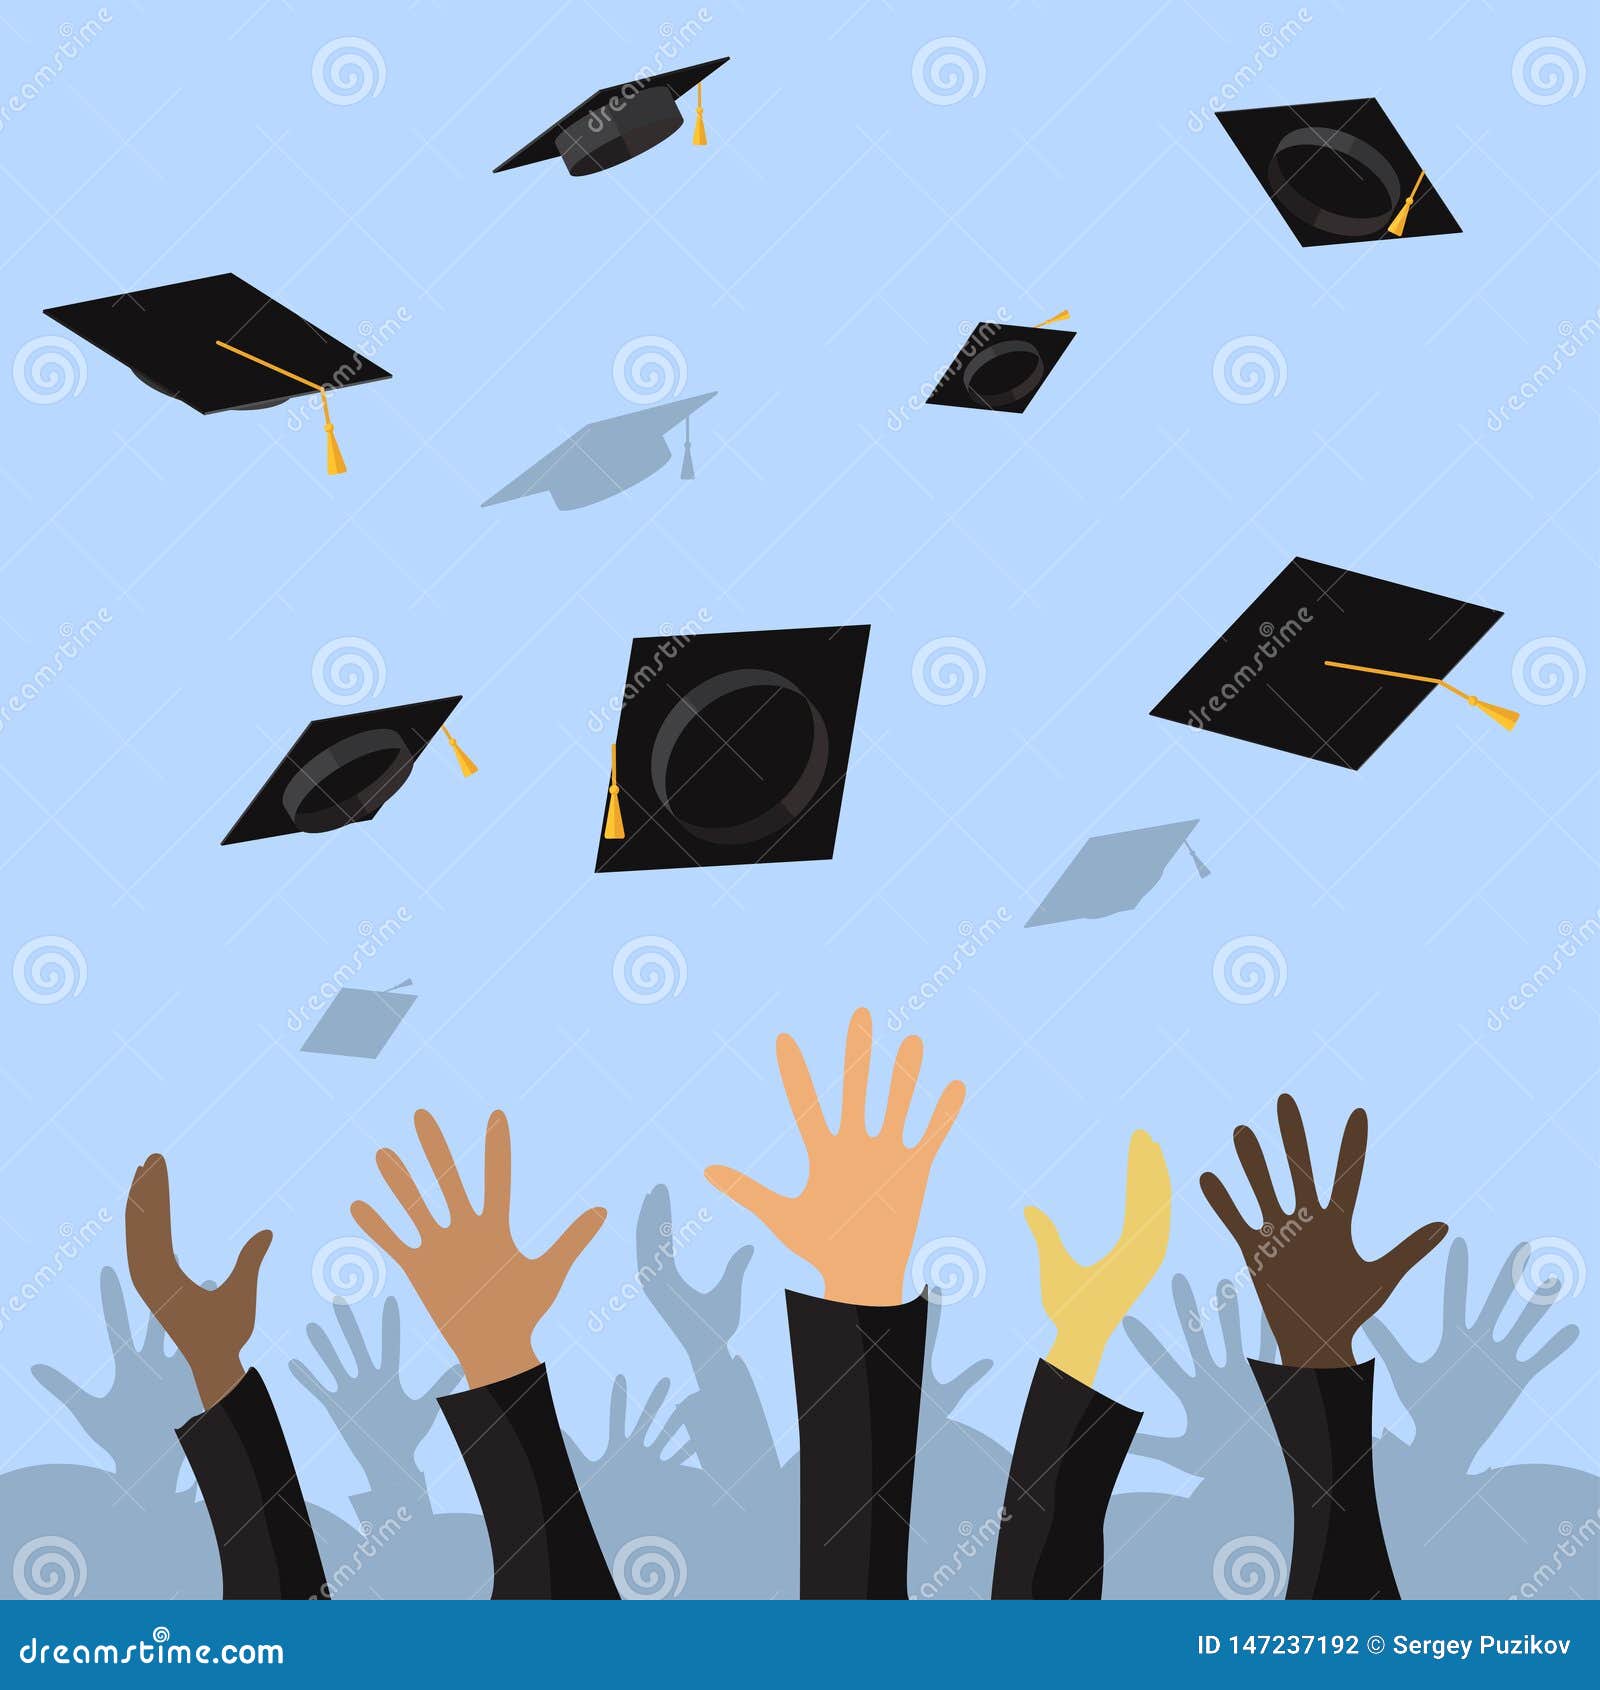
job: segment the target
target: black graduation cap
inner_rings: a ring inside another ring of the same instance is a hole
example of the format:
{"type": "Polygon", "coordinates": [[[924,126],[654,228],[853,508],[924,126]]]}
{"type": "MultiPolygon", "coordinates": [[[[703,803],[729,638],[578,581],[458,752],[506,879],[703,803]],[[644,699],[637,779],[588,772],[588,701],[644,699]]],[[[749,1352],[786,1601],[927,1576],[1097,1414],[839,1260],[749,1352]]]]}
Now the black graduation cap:
{"type": "Polygon", "coordinates": [[[311,390],[322,395],[330,474],[344,471],[328,412],[327,391],[391,378],[385,370],[230,272],[47,309],[45,314],[121,362],[150,387],[205,414],[272,407],[311,390]]]}
{"type": "Polygon", "coordinates": [[[1460,227],[1375,97],[1217,113],[1223,126],[1303,247],[1353,243],[1392,237],[1459,233],[1460,227]]]}
{"type": "Polygon", "coordinates": [[[849,626],[636,639],[630,653],[596,872],[830,859],[833,854],[870,628],[849,626]]]}
{"type": "MultiPolygon", "coordinates": [[[[494,169],[496,173],[560,157],[573,176],[591,175],[625,162],[656,146],[682,126],[683,119],[676,102],[729,60],[724,57],[598,90],[494,169]]],[[[692,145],[707,144],[703,113],[697,96],[697,113],[692,145]]]]}
{"type": "Polygon", "coordinates": [[[981,321],[928,397],[927,404],[1016,413],[1023,413],[1075,336],[1075,332],[1050,326],[1070,316],[1065,310],[1040,325],[1029,327],[981,321]]]}
{"type": "Polygon", "coordinates": [[[408,779],[418,755],[442,729],[467,777],[477,769],[443,724],[461,699],[460,695],[406,705],[385,707],[310,722],[221,843],[226,845],[294,833],[321,833],[373,818],[408,779]]]}
{"type": "Polygon", "coordinates": [[[1453,686],[1444,678],[1498,620],[1503,613],[1442,595],[1296,557],[1237,619],[1151,712],[1154,716],[1351,769],[1359,769],[1438,685],[1510,729],[1519,715],[1453,686]]]}

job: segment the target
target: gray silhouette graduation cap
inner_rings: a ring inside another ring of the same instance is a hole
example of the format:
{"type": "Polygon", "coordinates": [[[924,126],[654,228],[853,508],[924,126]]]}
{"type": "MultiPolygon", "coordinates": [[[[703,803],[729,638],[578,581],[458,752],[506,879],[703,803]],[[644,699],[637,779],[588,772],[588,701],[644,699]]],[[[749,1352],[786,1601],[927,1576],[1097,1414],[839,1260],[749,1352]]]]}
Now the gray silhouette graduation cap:
{"type": "Polygon", "coordinates": [[[402,989],[413,985],[408,978],[388,990],[341,988],[300,1048],[305,1052],[372,1059],[378,1057],[417,998],[402,989]]]}
{"type": "Polygon", "coordinates": [[[1025,925],[1029,927],[1077,919],[1094,919],[1133,909],[1153,889],[1179,849],[1187,849],[1202,879],[1211,873],[1187,842],[1198,819],[1092,837],[1084,844],[1025,925]]]}
{"type": "Polygon", "coordinates": [[[695,479],[689,436],[689,416],[717,394],[711,392],[634,411],[588,424],[484,502],[483,508],[547,491],[559,510],[580,508],[611,498],[658,472],[672,456],[663,435],[682,422],[686,430],[680,479],[695,479]]]}

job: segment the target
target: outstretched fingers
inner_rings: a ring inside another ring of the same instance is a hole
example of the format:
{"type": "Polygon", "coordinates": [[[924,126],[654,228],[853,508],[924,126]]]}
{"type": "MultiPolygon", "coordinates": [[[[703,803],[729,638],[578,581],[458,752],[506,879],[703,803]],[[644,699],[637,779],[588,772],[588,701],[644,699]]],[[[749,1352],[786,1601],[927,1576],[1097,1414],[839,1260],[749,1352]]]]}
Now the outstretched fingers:
{"type": "Polygon", "coordinates": [[[944,1089],[936,1103],[927,1129],[915,1147],[915,1153],[927,1165],[931,1163],[954,1126],[966,1099],[966,1087],[962,1081],[952,1081],[944,1089]]]}
{"type": "Polygon", "coordinates": [[[1249,1261],[1255,1242],[1255,1230],[1245,1221],[1234,1200],[1217,1174],[1207,1171],[1201,1175],[1199,1183],[1202,1193],[1245,1257],[1249,1261]]]}
{"type": "Polygon", "coordinates": [[[1448,1224],[1441,1222],[1434,1222],[1421,1227],[1373,1264],[1381,1290],[1381,1297],[1386,1298],[1395,1289],[1408,1273],[1448,1235],[1448,1224]]]}
{"type": "Polygon", "coordinates": [[[795,1040],[789,1034],[780,1034],[776,1043],[776,1053],[780,1076],[788,1102],[808,1152],[830,1134],[807,1064],[795,1040]]]}
{"type": "Polygon", "coordinates": [[[358,1228],[403,1268],[414,1253],[415,1247],[404,1243],[389,1224],[366,1202],[359,1200],[351,1204],[349,1213],[358,1228]]]}
{"type": "Polygon", "coordinates": [[[713,1165],[705,1169],[705,1177],[713,1188],[744,1207],[776,1235],[782,1237],[782,1216],[795,1199],[782,1197],[763,1184],[725,1165],[713,1165]]]}
{"type": "Polygon", "coordinates": [[[1368,1119],[1364,1109],[1356,1108],[1349,1117],[1341,1142],[1328,1208],[1341,1214],[1348,1220],[1353,1212],[1363,1172],[1368,1139],[1368,1119]]]}
{"type": "Polygon", "coordinates": [[[583,1212],[571,1222],[555,1243],[538,1260],[547,1264],[556,1272],[558,1286],[564,1281],[578,1257],[596,1235],[607,1218],[607,1211],[599,1206],[583,1212]]]}
{"type": "Polygon", "coordinates": [[[1297,1209],[1314,1212],[1319,1206],[1307,1135],[1300,1110],[1294,1098],[1285,1092],[1278,1098],[1277,1111],[1281,1139],[1290,1170],[1294,1202],[1297,1209]]]}
{"type": "Polygon", "coordinates": [[[904,1131],[923,1062],[924,1048],[921,1038],[912,1034],[900,1043],[895,1056],[883,1129],[884,1136],[896,1143],[904,1142],[904,1131]]]}
{"type": "Polygon", "coordinates": [[[872,1045],[872,1026],[870,1014],[865,1008],[859,1008],[852,1014],[847,1033],[845,1058],[841,1090],[842,1097],[840,1132],[866,1134],[866,1104],[872,1045]]]}
{"type": "Polygon", "coordinates": [[[420,1109],[415,1112],[414,1123],[418,1139],[445,1200],[448,1217],[452,1221],[461,1219],[474,1213],[448,1143],[434,1117],[428,1111],[420,1109]]]}

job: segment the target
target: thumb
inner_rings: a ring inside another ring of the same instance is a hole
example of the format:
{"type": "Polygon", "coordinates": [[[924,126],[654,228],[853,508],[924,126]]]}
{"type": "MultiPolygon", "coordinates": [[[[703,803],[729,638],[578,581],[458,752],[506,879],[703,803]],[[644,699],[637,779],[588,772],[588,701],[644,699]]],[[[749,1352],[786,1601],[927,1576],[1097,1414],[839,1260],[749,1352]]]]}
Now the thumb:
{"type": "Polygon", "coordinates": [[[747,1244],[739,1248],[730,1258],[716,1286],[711,1294],[713,1298],[730,1297],[737,1303],[741,1296],[743,1280],[754,1253],[754,1246],[747,1244]]]}
{"type": "Polygon", "coordinates": [[[785,1205],[791,1200],[783,1198],[761,1183],[726,1166],[714,1165],[705,1169],[705,1177],[714,1188],[748,1210],[776,1235],[779,1230],[779,1218],[785,1205]]]}
{"type": "Polygon", "coordinates": [[[273,1240],[273,1232],[264,1229],[249,1239],[240,1251],[233,1268],[221,1288],[223,1292],[248,1290],[252,1305],[255,1298],[259,1273],[264,1258],[273,1240]]]}

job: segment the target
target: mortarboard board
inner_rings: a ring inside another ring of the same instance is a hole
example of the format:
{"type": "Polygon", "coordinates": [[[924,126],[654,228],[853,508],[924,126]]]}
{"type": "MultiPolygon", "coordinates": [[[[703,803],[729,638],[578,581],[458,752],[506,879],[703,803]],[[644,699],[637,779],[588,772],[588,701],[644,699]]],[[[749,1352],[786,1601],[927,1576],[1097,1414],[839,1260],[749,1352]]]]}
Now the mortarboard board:
{"type": "Polygon", "coordinates": [[[1296,557],[1150,712],[1157,717],[1357,770],[1415,710],[1433,686],[1444,686],[1510,730],[1519,717],[1450,685],[1444,678],[1503,614],[1468,602],[1296,557]]]}
{"type": "MultiPolygon", "coordinates": [[[[560,157],[571,175],[583,176],[609,169],[650,150],[681,127],[683,119],[676,102],[729,60],[725,57],[598,90],[494,169],[496,173],[560,157]]],[[[692,145],[706,145],[703,111],[697,91],[697,113],[692,145]]]]}
{"type": "Polygon", "coordinates": [[[305,1052],[359,1058],[376,1059],[417,998],[401,989],[412,985],[409,978],[384,991],[350,988],[340,989],[299,1048],[305,1052]]]}
{"type": "Polygon", "coordinates": [[[1075,331],[1051,327],[1071,314],[1065,310],[1033,328],[981,321],[948,369],[943,373],[926,402],[937,405],[1022,414],[1075,336],[1075,331]]]}
{"type": "Polygon", "coordinates": [[[327,406],[327,391],[390,378],[388,372],[230,272],[48,309],[45,314],[127,366],[144,383],[204,414],[275,406],[312,389],[321,395],[330,474],[344,471],[327,406]]]}
{"type": "Polygon", "coordinates": [[[1460,227],[1375,97],[1217,113],[1221,123],[1303,247],[1352,243],[1400,236],[1460,233],[1460,227]]]}
{"type": "Polygon", "coordinates": [[[830,859],[833,854],[870,628],[860,625],[635,639],[631,648],[596,872],[830,859]]]}
{"type": "Polygon", "coordinates": [[[1190,820],[1093,837],[1083,845],[1025,925],[1030,927],[1086,918],[1100,918],[1135,908],[1154,887],[1179,849],[1187,849],[1202,879],[1211,873],[1187,842],[1198,821],[1190,820]]]}
{"type": "Polygon", "coordinates": [[[580,508],[610,498],[658,472],[672,457],[663,435],[681,423],[686,427],[681,479],[695,479],[689,436],[689,417],[705,403],[716,396],[714,392],[648,407],[588,424],[485,501],[483,508],[516,500],[541,491],[550,493],[558,510],[580,508]]]}
{"type": "Polygon", "coordinates": [[[443,724],[460,700],[460,695],[402,706],[390,706],[311,722],[221,842],[226,845],[294,833],[321,833],[373,818],[408,779],[417,757],[440,730],[454,750],[463,775],[472,775],[477,769],[443,724]]]}

